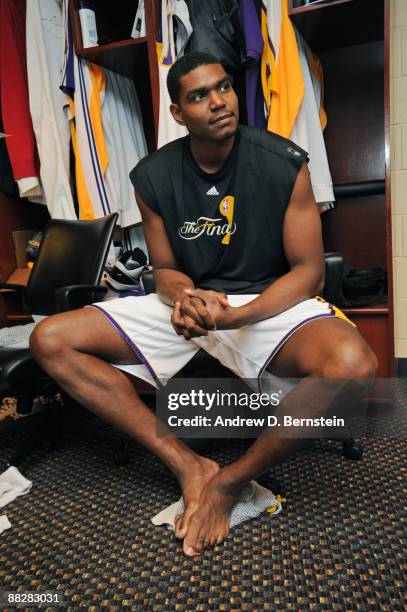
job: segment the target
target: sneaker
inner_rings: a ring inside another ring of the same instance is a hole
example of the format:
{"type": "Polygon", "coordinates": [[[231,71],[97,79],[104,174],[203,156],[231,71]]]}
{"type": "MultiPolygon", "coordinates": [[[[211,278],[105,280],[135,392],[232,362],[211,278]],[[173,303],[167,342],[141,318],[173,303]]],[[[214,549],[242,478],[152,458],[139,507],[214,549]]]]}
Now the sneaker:
{"type": "Polygon", "coordinates": [[[36,259],[42,239],[43,235],[43,231],[39,231],[34,234],[34,235],[28,242],[27,244],[26,253],[28,257],[32,261],[36,259]]]}
{"type": "Polygon", "coordinates": [[[134,290],[140,288],[140,279],[142,274],[147,268],[147,258],[143,251],[139,248],[136,248],[132,251],[124,252],[118,259],[113,267],[106,276],[106,283],[110,289],[118,291],[134,290]]]}

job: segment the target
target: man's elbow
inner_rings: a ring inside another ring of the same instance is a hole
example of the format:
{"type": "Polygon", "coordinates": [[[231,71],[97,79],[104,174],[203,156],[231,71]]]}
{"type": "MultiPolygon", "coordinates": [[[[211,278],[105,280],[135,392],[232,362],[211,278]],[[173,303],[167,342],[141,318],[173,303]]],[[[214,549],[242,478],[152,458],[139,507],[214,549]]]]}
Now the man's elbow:
{"type": "Polygon", "coordinates": [[[321,266],[310,265],[306,266],[307,274],[307,289],[310,298],[316,295],[321,295],[323,291],[325,284],[325,266],[323,265],[321,266]]]}

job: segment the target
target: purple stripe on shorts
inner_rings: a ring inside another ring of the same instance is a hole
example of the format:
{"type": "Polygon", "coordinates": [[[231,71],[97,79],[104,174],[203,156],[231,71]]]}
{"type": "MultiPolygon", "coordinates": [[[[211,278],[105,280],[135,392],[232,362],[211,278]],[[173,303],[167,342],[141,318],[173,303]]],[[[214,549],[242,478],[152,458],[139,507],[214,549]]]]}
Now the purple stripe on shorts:
{"type": "Polygon", "coordinates": [[[316,315],[312,317],[305,319],[292,328],[280,341],[274,349],[260,370],[258,377],[258,381],[260,386],[260,380],[263,373],[265,369],[270,362],[285,342],[300,328],[307,323],[317,319],[329,317],[335,317],[335,312],[330,304],[326,304],[331,307],[329,313],[325,314],[316,315]]]}
{"type": "Polygon", "coordinates": [[[102,312],[109,320],[114,326],[121,336],[126,342],[136,355],[146,367],[155,381],[159,387],[163,386],[160,381],[149,362],[148,361],[141,352],[140,350],[126,333],[110,314],[98,305],[92,304],[91,307],[95,308],[102,312]]]}

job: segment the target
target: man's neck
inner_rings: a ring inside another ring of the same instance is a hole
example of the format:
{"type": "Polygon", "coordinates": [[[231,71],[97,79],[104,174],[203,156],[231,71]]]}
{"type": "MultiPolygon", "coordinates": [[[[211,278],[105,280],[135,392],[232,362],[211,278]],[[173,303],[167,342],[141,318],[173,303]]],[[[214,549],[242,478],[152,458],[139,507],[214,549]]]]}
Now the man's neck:
{"type": "Polygon", "coordinates": [[[216,173],[222,167],[232,150],[235,140],[235,134],[225,141],[215,143],[206,141],[198,140],[191,137],[191,151],[194,158],[199,167],[206,173],[216,173]]]}

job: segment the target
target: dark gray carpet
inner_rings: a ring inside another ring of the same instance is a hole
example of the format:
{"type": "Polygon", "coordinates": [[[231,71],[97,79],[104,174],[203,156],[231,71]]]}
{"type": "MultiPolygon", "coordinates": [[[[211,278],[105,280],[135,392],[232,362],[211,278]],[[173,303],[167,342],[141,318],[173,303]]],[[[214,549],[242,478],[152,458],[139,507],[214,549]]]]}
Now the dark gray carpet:
{"type": "MultiPolygon", "coordinates": [[[[64,595],[66,608],[110,609],[161,610],[403,610],[404,606],[406,560],[405,549],[406,517],[405,443],[389,439],[364,441],[365,453],[361,462],[342,459],[339,442],[320,441],[279,467],[273,472],[281,483],[286,502],[280,515],[263,514],[260,518],[235,528],[226,542],[208,551],[199,559],[186,558],[174,536],[164,528],[152,526],[148,518],[179,497],[176,482],[164,466],[134,443],[130,445],[131,463],[123,468],[113,465],[110,445],[93,441],[82,435],[69,435],[64,449],[47,454],[45,447],[35,453],[22,470],[34,483],[31,494],[19,498],[1,511],[9,516],[13,528],[0,536],[0,582],[6,590],[60,590],[64,595]]],[[[243,451],[247,441],[213,442],[209,444],[207,453],[222,463],[231,462],[243,451]]],[[[8,458],[18,439],[1,440],[0,459],[8,458]]]]}

